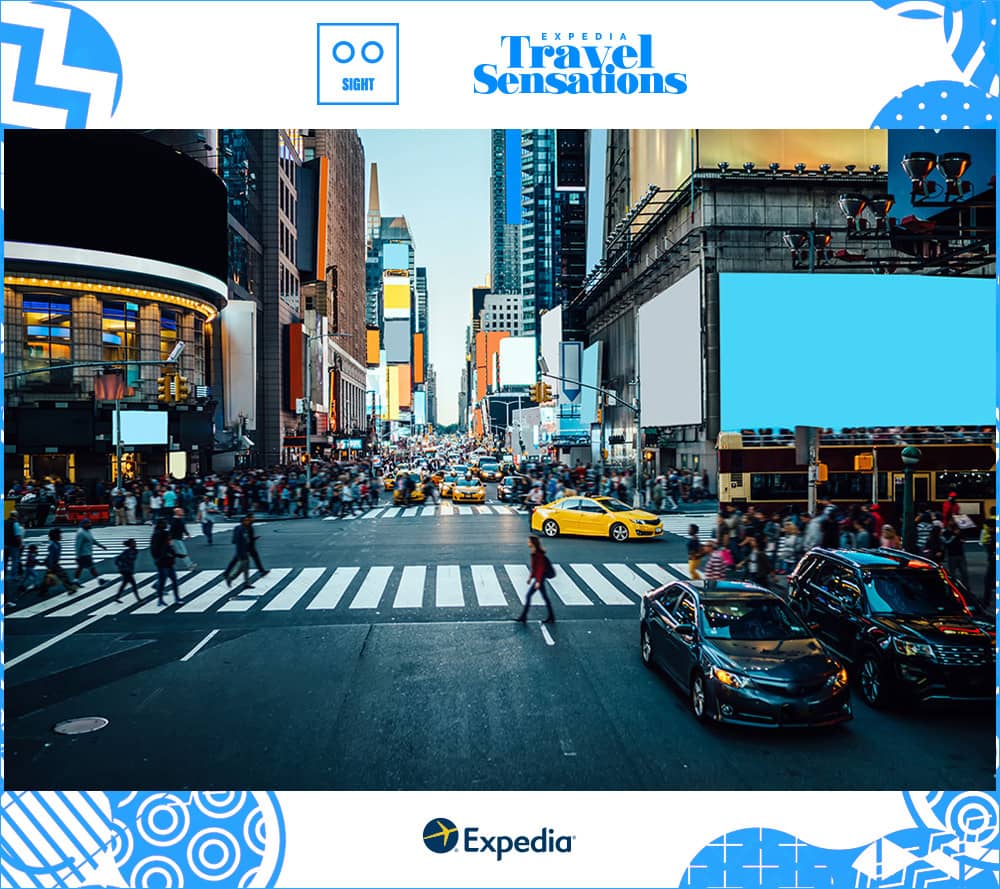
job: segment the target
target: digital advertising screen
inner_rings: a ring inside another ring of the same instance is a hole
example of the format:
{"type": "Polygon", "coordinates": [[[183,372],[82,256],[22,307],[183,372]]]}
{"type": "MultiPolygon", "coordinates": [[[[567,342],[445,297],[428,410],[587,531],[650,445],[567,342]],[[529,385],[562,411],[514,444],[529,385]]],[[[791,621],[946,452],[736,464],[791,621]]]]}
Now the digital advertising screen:
{"type": "Polygon", "coordinates": [[[998,889],[996,590],[998,0],[694,0],[402,2],[5,0],[0,7],[4,305],[2,319],[4,490],[0,887],[487,889],[998,889]],[[113,404],[94,379],[122,381],[113,404]]]}

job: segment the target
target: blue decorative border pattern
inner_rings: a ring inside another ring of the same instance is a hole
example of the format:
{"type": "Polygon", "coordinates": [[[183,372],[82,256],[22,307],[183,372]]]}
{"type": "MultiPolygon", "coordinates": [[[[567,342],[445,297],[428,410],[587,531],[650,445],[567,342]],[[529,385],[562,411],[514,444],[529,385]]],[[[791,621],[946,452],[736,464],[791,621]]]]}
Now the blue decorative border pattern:
{"type": "Polygon", "coordinates": [[[37,887],[123,886],[136,887],[173,887],[209,885],[248,887],[274,887],[284,859],[285,831],[280,808],[275,794],[246,792],[27,792],[4,793],[0,800],[3,828],[0,850],[0,886],[37,887]]]}

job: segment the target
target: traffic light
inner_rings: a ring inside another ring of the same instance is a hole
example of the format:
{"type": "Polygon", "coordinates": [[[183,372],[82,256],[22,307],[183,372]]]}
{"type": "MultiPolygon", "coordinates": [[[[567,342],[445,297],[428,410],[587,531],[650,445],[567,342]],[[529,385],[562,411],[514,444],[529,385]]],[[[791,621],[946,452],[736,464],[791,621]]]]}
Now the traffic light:
{"type": "Polygon", "coordinates": [[[828,465],[824,463],[820,462],[817,468],[817,481],[820,483],[826,483],[828,480],[828,465]]]}
{"type": "Polygon", "coordinates": [[[189,398],[191,394],[191,388],[188,379],[176,374],[175,379],[175,402],[186,402],[189,398]]]}
{"type": "Polygon", "coordinates": [[[857,471],[872,471],[874,467],[874,459],[872,454],[868,453],[854,455],[854,469],[857,471]]]}
{"type": "Polygon", "coordinates": [[[165,373],[157,379],[157,401],[169,404],[172,400],[171,386],[174,374],[169,373],[165,373]]]}
{"type": "Polygon", "coordinates": [[[309,455],[308,455],[304,453],[300,455],[300,462],[304,465],[308,463],[309,461],[309,455]]]}
{"type": "Polygon", "coordinates": [[[542,391],[542,397],[541,401],[547,402],[552,400],[553,395],[552,391],[551,386],[545,383],[541,383],[542,391]]]}

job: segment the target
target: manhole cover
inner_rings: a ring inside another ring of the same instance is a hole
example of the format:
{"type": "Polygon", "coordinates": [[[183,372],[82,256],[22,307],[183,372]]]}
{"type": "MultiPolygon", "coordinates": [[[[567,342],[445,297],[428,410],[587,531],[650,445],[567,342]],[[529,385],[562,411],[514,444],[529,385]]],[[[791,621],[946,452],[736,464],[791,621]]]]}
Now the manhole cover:
{"type": "Polygon", "coordinates": [[[55,725],[53,730],[58,734],[73,735],[88,733],[100,730],[109,725],[109,720],[102,717],[95,716],[78,718],[63,721],[55,725]]]}

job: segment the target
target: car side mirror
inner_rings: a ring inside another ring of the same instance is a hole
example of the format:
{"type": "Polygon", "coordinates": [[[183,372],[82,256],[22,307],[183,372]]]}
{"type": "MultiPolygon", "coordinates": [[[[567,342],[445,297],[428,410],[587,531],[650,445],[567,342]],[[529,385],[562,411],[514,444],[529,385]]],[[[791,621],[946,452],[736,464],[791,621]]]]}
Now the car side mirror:
{"type": "Polygon", "coordinates": [[[693,638],[695,633],[695,629],[692,623],[681,623],[676,626],[675,630],[678,635],[689,638],[693,638]]]}

